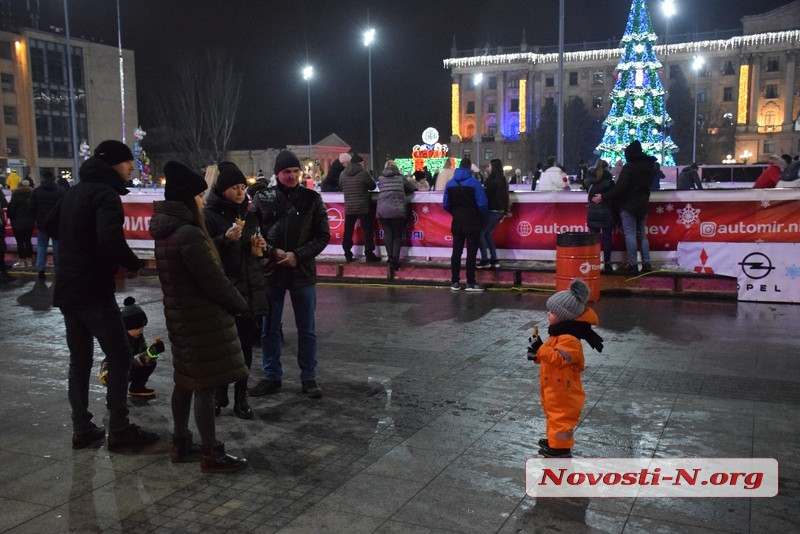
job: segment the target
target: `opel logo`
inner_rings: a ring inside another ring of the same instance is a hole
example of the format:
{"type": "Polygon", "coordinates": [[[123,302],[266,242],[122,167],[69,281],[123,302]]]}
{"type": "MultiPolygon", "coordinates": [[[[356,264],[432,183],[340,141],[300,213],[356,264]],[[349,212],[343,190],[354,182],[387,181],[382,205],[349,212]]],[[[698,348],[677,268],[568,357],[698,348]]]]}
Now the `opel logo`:
{"type": "Polygon", "coordinates": [[[336,208],[328,208],[327,212],[330,228],[331,230],[335,230],[342,226],[344,219],[342,216],[340,211],[336,208]]]}
{"type": "Polygon", "coordinates": [[[743,272],[748,278],[756,280],[767,277],[775,268],[772,264],[770,258],[762,253],[756,252],[747,255],[739,264],[741,267],[743,272]]]}

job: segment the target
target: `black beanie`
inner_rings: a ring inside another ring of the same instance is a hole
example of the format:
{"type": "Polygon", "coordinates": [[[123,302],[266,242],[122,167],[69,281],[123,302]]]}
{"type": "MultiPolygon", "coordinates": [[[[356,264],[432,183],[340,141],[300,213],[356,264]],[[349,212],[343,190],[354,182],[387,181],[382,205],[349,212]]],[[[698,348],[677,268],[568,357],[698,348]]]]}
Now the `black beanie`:
{"type": "Polygon", "coordinates": [[[472,163],[470,159],[465,157],[466,158],[462,158],[459,164],[459,168],[462,168],[471,169],[472,163]]]}
{"type": "Polygon", "coordinates": [[[129,147],[123,143],[115,140],[107,140],[100,143],[96,148],[94,152],[94,156],[111,166],[124,162],[134,160],[134,157],[129,147]]]}
{"type": "Polygon", "coordinates": [[[234,185],[240,184],[247,185],[247,181],[245,176],[241,170],[233,163],[229,162],[220,162],[218,165],[219,174],[216,183],[216,188],[219,193],[223,193],[226,190],[234,185]]]}
{"type": "Polygon", "coordinates": [[[204,178],[184,165],[176,161],[168,161],[164,167],[164,173],[166,180],[164,196],[165,200],[178,201],[183,201],[191,199],[207,189],[207,185],[204,178]]]}
{"type": "Polygon", "coordinates": [[[274,169],[274,174],[278,175],[277,174],[281,171],[285,169],[294,167],[301,168],[300,162],[296,155],[292,152],[288,150],[282,150],[278,155],[275,160],[274,169]]]}
{"type": "Polygon", "coordinates": [[[124,305],[121,309],[121,313],[126,330],[138,329],[147,325],[148,321],[146,314],[140,306],[135,304],[135,299],[132,297],[125,298],[123,303],[124,305]]]}
{"type": "Polygon", "coordinates": [[[354,153],[351,158],[351,163],[363,163],[363,157],[357,153],[354,153]]]}

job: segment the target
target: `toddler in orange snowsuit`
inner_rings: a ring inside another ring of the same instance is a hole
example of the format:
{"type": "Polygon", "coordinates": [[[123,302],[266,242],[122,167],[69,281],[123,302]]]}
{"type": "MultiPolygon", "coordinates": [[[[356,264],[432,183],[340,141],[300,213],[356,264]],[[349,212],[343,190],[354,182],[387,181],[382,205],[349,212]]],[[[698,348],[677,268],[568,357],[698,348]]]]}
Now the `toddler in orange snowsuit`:
{"type": "Polygon", "coordinates": [[[540,398],[546,417],[547,438],[539,440],[539,453],[545,457],[562,458],[571,458],[574,443],[574,430],[578,423],[585,400],[585,393],[582,386],[581,374],[584,369],[584,356],[581,340],[585,340],[599,352],[603,350],[602,338],[590,327],[598,324],[598,317],[594,311],[585,305],[591,291],[583,280],[577,278],[571,282],[569,289],[557,292],[548,299],[547,303],[549,327],[547,332],[550,336],[546,342],[542,342],[536,326],[528,348],[528,359],[540,365],[540,398]]]}

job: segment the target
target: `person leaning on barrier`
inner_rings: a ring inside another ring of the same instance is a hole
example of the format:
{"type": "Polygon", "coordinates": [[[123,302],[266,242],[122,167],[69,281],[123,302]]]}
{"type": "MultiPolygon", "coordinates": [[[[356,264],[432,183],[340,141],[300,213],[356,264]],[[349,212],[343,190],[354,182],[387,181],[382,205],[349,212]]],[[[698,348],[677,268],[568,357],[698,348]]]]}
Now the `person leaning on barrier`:
{"type": "Polygon", "coordinates": [[[704,189],[698,171],[699,166],[696,162],[683,168],[677,179],[677,190],[687,190],[696,189],[700,190],[704,189]]]}

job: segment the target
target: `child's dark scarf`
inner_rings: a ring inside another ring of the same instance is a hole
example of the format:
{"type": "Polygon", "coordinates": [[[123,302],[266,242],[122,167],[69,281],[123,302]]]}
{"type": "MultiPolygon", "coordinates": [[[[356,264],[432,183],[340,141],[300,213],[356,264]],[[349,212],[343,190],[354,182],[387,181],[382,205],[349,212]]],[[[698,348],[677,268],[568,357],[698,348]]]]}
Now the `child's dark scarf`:
{"type": "Polygon", "coordinates": [[[551,336],[555,336],[568,334],[588,342],[590,346],[599,352],[602,352],[603,346],[603,339],[597,333],[593,331],[589,323],[582,321],[569,320],[559,322],[554,325],[549,326],[548,333],[551,336]]]}

